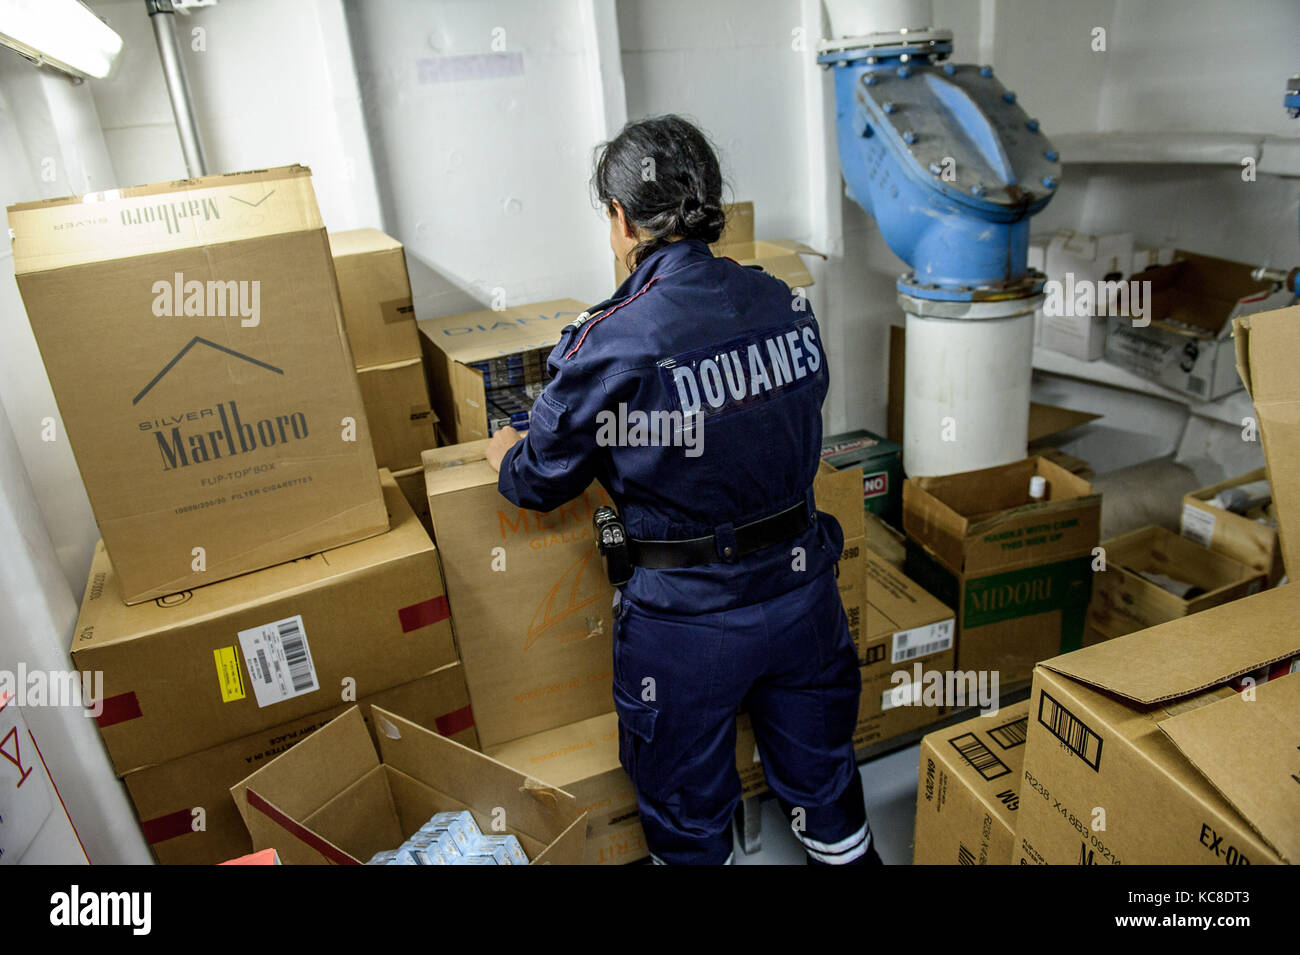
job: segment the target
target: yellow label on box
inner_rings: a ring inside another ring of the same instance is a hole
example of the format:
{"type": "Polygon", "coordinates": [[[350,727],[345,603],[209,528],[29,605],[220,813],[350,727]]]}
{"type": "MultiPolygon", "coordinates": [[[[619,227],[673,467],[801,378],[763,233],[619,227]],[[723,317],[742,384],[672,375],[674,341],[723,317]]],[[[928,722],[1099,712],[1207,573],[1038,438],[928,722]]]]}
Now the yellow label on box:
{"type": "Polygon", "coordinates": [[[213,650],[223,702],[230,702],[244,699],[246,694],[238,655],[234,645],[213,650]]]}

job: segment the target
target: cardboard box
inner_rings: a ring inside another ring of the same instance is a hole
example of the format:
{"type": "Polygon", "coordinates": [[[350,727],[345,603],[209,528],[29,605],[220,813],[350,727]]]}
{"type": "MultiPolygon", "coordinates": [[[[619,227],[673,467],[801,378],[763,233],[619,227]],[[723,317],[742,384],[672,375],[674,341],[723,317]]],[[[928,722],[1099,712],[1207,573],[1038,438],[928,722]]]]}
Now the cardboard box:
{"type": "Polygon", "coordinates": [[[497,490],[497,475],[483,457],[486,440],[424,452],[428,496],[458,645],[484,748],[612,711],[612,591],[595,546],[591,521],[596,506],[612,503],[596,483],[574,501],[547,514],[521,509],[508,502],[497,490]]]}
{"type": "Polygon", "coordinates": [[[994,716],[980,716],[926,735],[921,744],[913,861],[914,865],[1008,865],[1012,862],[1021,775],[1028,723],[1028,701],[1002,709],[994,716]]]}
{"type": "Polygon", "coordinates": [[[1183,537],[1264,573],[1266,587],[1276,586],[1285,573],[1276,527],[1271,523],[1264,523],[1243,515],[1213,506],[1210,501],[1223,490],[1266,479],[1267,473],[1264,467],[1191,492],[1184,496],[1180,522],[1180,532],[1183,537]]]}
{"type": "Polygon", "coordinates": [[[853,466],[861,472],[864,505],[867,511],[894,526],[901,525],[902,447],[865,429],[823,438],[821,460],[840,470],[853,466]]]}
{"type": "Polygon", "coordinates": [[[383,473],[383,489],[393,528],[386,534],[244,576],[132,607],[121,603],[117,575],[102,545],[96,550],[70,653],[78,670],[102,672],[104,701],[98,724],[116,771],[122,775],[317,713],[335,702],[346,685],[361,699],[457,660],[435,548],[388,474],[383,473]]]}
{"type": "Polygon", "coordinates": [[[413,468],[393,473],[393,477],[399,488],[427,533],[433,538],[433,530],[423,466],[422,464],[413,468]]]}
{"type": "Polygon", "coordinates": [[[381,533],[387,528],[365,414],[343,328],[335,277],[307,168],[295,166],[21,204],[8,208],[17,280],[102,537],[118,571],[122,599],[136,603],[236,576],[381,533]]]}
{"type": "Polygon", "coordinates": [[[407,361],[359,369],[357,374],[366,411],[376,458],[380,466],[398,472],[420,466],[422,451],[437,446],[436,419],[431,407],[422,358],[418,356],[407,361]]]}
{"type": "Polygon", "coordinates": [[[1293,357],[1300,352],[1300,305],[1233,321],[1237,369],[1253,401],[1266,461],[1266,473],[1270,482],[1285,572],[1300,575],[1300,410],[1300,382],[1295,373],[1293,357]]]}
{"type": "Polygon", "coordinates": [[[1150,282],[1150,325],[1136,328],[1131,318],[1111,317],[1105,351],[1106,360],[1143,376],[1156,383],[1203,401],[1215,400],[1242,387],[1234,363],[1231,339],[1233,322],[1237,317],[1281,307],[1291,300],[1290,292],[1273,292],[1271,283],[1251,279],[1252,266],[1177,250],[1178,261],[1142,272],[1139,281],[1150,282]]]}
{"type": "Polygon", "coordinates": [[[579,809],[588,815],[585,865],[621,864],[647,857],[649,853],[641,832],[635,788],[619,762],[619,735],[617,714],[610,712],[489,748],[486,752],[494,759],[573,795],[579,809]]]}
{"type": "MultiPolygon", "coordinates": [[[[784,282],[792,289],[814,285],[813,278],[799,257],[805,253],[825,258],[823,254],[800,242],[788,239],[755,240],[754,203],[749,201],[724,205],[726,223],[723,234],[710,248],[715,256],[729,257],[744,266],[759,265],[767,273],[784,282]]],[[[620,285],[629,275],[626,265],[615,257],[615,282],[620,285]]]]}
{"type": "Polygon", "coordinates": [[[421,353],[403,244],[373,228],[330,233],[328,239],[339,289],[345,327],[356,367],[361,368],[407,361],[421,353]]]}
{"type": "MultiPolygon", "coordinates": [[[[230,796],[230,788],[256,769],[303,740],[354,705],[343,701],[328,710],[125,776],[124,780],[153,854],[160,864],[210,865],[252,850],[249,835],[230,796]]],[[[374,736],[369,709],[376,705],[476,749],[477,740],[461,667],[454,662],[414,681],[368,696],[357,703],[374,736]]]]}
{"type": "Polygon", "coordinates": [[[1050,288],[1042,308],[1040,343],[1042,347],[1068,355],[1082,361],[1093,361],[1101,358],[1104,351],[1107,327],[1105,303],[1096,300],[1097,282],[1118,281],[1128,274],[1132,258],[1133,234],[1089,235],[1068,230],[1059,230],[1049,239],[1045,252],[1045,271],[1050,281],[1057,284],[1055,295],[1050,288]],[[1092,306],[1081,308],[1077,291],[1085,282],[1093,286],[1092,306]]]}
{"type": "Polygon", "coordinates": [[[1300,745],[1300,674],[1259,681],[1296,667],[1300,638],[1293,622],[1300,613],[1300,588],[1282,587],[1046,661],[1035,670],[1016,841],[1016,861],[1022,864],[1225,865],[1300,862],[1300,789],[1294,780],[1296,748],[1300,745]],[[1252,675],[1251,698],[1231,686],[1252,675]]]}
{"type": "Polygon", "coordinates": [[[857,643],[860,663],[872,678],[892,671],[900,666],[910,667],[913,661],[952,651],[955,645],[955,616],[952,610],[870,549],[865,548],[866,588],[866,616],[861,638],[857,643]]]}
{"type": "Polygon", "coordinates": [[[1094,573],[1092,598],[1088,610],[1088,625],[1108,636],[1115,637],[1188,615],[1258,592],[1264,586],[1265,574],[1160,527],[1148,526],[1104,542],[1105,568],[1094,573]],[[1194,586],[1202,592],[1186,600],[1142,575],[1146,573],[1165,576],[1194,586]]]}
{"type": "Polygon", "coordinates": [[[483,369],[470,366],[501,358],[532,354],[528,361],[544,370],[546,357],[560,338],[563,327],[583,312],[585,306],[572,298],[506,308],[500,311],[488,310],[419,321],[419,328],[429,377],[430,391],[440,427],[450,443],[466,443],[489,437],[486,386],[483,369]]]}
{"type": "Polygon", "coordinates": [[[904,484],[904,529],[908,537],[905,573],[957,614],[957,662],[962,670],[999,671],[1003,688],[1029,680],[1035,663],[1080,645],[1091,586],[1093,551],[1099,541],[1100,499],[1087,482],[1038,456],[1011,464],[948,476],[910,479],[904,484]],[[1047,500],[1031,503],[1028,491],[1031,476],[1047,479],[1047,500]]]}
{"type": "Polygon", "coordinates": [[[836,567],[837,586],[846,615],[850,635],[856,643],[860,641],[867,614],[866,599],[866,566],[865,515],[859,494],[860,482],[856,469],[840,471],[822,460],[814,479],[814,497],[818,511],[829,514],[839,523],[844,539],[841,555],[836,567]]]}
{"type": "Polygon", "coordinates": [[[378,852],[395,848],[437,812],[469,810],[485,832],[501,831],[492,824],[504,822],[507,831],[517,837],[532,864],[581,864],[584,856],[587,820],[574,797],[382,708],[371,707],[377,745],[366,730],[359,708],[351,709],[233,787],[231,793],[256,849],[274,847],[285,864],[360,864],[378,852]]]}

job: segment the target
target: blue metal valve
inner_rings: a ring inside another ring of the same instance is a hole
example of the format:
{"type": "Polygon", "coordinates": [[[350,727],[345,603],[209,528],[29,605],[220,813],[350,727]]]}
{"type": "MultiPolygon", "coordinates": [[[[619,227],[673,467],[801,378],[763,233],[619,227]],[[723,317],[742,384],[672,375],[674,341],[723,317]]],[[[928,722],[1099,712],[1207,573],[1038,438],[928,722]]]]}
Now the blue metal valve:
{"type": "Polygon", "coordinates": [[[915,297],[947,301],[1021,297],[1037,293],[1043,277],[1027,268],[1029,219],[1044,208],[1056,190],[1060,175],[1059,157],[1010,92],[994,79],[990,67],[940,65],[952,44],[911,45],[903,35],[895,47],[879,41],[859,49],[837,49],[818,58],[834,68],[840,165],[851,196],[875,219],[888,246],[914,270],[899,280],[899,291],[915,297]],[[872,81],[887,72],[892,76],[888,83],[872,81]],[[871,137],[862,136],[864,126],[873,129],[871,137]]]}

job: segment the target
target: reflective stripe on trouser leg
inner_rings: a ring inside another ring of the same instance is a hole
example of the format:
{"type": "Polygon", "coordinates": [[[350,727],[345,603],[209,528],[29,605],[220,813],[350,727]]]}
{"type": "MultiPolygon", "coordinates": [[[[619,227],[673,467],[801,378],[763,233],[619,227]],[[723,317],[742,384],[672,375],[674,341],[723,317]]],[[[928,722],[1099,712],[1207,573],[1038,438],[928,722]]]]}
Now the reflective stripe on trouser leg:
{"type": "Polygon", "coordinates": [[[794,833],[806,850],[810,864],[844,865],[863,864],[872,844],[872,833],[866,816],[861,778],[855,768],[848,784],[838,798],[831,804],[823,806],[794,807],[781,799],[782,808],[790,819],[802,818],[803,826],[794,829],[794,833]],[[801,817],[794,815],[802,809],[801,817]]]}

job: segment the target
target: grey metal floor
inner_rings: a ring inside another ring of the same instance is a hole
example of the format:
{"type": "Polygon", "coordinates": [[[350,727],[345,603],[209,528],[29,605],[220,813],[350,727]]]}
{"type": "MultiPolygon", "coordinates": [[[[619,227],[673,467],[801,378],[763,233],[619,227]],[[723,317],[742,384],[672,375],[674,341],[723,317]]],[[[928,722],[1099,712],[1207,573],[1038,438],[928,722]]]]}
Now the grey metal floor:
{"type": "MultiPolygon", "coordinates": [[[[911,865],[912,844],[919,761],[919,743],[908,747],[868,761],[860,766],[867,808],[877,849],[886,864],[911,865]]],[[[776,800],[769,798],[762,801],[762,847],[756,854],[746,855],[737,847],[734,862],[741,865],[805,865],[804,852],[783,816],[776,800]]]]}

